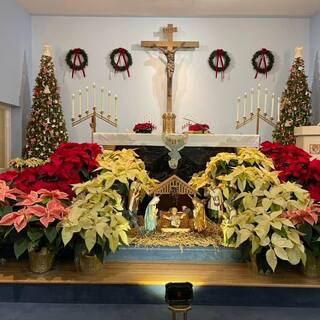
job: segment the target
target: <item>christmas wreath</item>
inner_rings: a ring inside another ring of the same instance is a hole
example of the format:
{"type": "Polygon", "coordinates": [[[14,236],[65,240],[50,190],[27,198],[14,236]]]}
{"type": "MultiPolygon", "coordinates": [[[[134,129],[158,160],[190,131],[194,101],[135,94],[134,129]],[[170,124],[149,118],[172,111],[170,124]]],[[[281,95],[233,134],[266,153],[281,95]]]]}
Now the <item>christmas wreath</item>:
{"type": "Polygon", "coordinates": [[[127,71],[128,77],[130,77],[130,74],[129,69],[133,62],[132,61],[132,57],[131,55],[126,49],[122,48],[116,48],[111,52],[110,57],[110,61],[111,65],[115,71],[116,72],[123,72],[127,71]],[[122,61],[122,62],[119,61],[123,60],[122,61]]]}
{"type": "Polygon", "coordinates": [[[85,73],[84,69],[88,64],[88,55],[83,49],[77,48],[74,49],[70,49],[67,54],[66,57],[66,62],[70,69],[72,69],[72,79],[73,77],[75,72],[81,70],[83,74],[84,78],[85,77],[85,73]]]}
{"type": "Polygon", "coordinates": [[[220,49],[216,49],[218,50],[214,50],[210,55],[208,61],[210,68],[215,71],[216,75],[216,79],[220,71],[222,74],[222,79],[224,76],[224,72],[229,66],[231,60],[226,50],[220,49]]]}
{"type": "Polygon", "coordinates": [[[255,53],[252,58],[251,61],[253,67],[256,72],[255,78],[257,78],[257,77],[259,73],[264,74],[265,74],[267,78],[267,73],[273,68],[274,62],[274,57],[273,53],[269,50],[265,48],[262,48],[262,49],[256,52],[255,53]]]}

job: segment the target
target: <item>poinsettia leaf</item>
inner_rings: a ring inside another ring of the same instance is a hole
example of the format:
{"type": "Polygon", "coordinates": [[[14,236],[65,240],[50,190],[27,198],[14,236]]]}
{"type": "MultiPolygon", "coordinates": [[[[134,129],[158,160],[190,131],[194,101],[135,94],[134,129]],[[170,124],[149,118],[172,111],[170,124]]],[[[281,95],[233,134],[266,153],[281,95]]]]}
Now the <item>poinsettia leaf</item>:
{"type": "Polygon", "coordinates": [[[286,249],[287,254],[288,258],[288,260],[292,265],[296,265],[300,262],[301,258],[301,253],[295,246],[294,248],[288,249],[286,249]]]}
{"type": "Polygon", "coordinates": [[[275,271],[277,264],[277,258],[275,253],[274,250],[270,248],[266,253],[266,258],[267,262],[273,271],[275,271]]]}
{"type": "Polygon", "coordinates": [[[286,250],[283,248],[275,246],[274,249],[274,251],[277,257],[283,260],[288,260],[288,256],[286,250]]]}
{"type": "Polygon", "coordinates": [[[35,227],[32,227],[28,228],[27,234],[29,238],[32,242],[36,242],[41,239],[41,238],[43,235],[43,230],[44,229],[35,227]]]}
{"type": "Polygon", "coordinates": [[[26,237],[20,237],[14,241],[14,252],[17,259],[28,249],[28,241],[26,237]]]}
{"type": "Polygon", "coordinates": [[[56,227],[54,226],[49,226],[49,227],[44,229],[44,233],[49,242],[49,243],[53,243],[53,242],[56,238],[58,233],[56,227]]]}

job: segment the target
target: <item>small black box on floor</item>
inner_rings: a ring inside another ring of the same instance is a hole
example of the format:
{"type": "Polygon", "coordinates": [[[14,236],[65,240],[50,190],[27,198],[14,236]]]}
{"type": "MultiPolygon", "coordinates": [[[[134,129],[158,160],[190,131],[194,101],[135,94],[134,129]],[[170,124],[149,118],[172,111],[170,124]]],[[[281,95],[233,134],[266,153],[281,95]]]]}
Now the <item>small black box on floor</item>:
{"type": "Polygon", "coordinates": [[[170,282],[165,285],[166,292],[165,293],[165,301],[170,305],[190,305],[192,301],[193,297],[193,286],[190,282],[176,283],[170,282]]]}

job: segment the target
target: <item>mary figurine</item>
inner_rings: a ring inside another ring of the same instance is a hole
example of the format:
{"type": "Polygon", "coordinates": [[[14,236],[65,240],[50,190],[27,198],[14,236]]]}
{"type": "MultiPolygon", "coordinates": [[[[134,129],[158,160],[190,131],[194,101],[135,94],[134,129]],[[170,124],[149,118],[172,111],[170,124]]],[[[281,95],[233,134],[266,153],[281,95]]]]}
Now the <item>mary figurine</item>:
{"type": "Polygon", "coordinates": [[[157,223],[157,216],[158,210],[156,206],[159,203],[160,199],[159,197],[155,196],[149,203],[146,209],[144,218],[144,222],[145,232],[148,233],[152,233],[156,231],[157,223]]]}

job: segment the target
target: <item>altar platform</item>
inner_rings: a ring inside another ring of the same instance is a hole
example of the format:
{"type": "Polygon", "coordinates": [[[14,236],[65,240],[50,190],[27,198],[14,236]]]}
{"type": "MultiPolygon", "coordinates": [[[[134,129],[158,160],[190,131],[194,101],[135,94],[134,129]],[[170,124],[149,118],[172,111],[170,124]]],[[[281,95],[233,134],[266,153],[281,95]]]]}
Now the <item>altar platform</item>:
{"type": "Polygon", "coordinates": [[[46,274],[38,275],[29,272],[26,262],[9,262],[4,266],[0,266],[0,302],[47,303],[92,303],[115,304],[164,304],[164,284],[168,282],[189,281],[194,284],[194,305],[245,306],[255,306],[320,307],[320,279],[304,278],[298,270],[281,270],[273,276],[266,276],[255,273],[244,263],[227,263],[207,264],[191,263],[187,265],[183,263],[113,262],[106,263],[102,272],[96,274],[86,275],[76,272],[73,263],[58,264],[54,269],[46,274]]]}
{"type": "MultiPolygon", "coordinates": [[[[251,147],[259,147],[259,135],[230,134],[189,134],[186,143],[184,147],[215,147],[228,148],[251,147]]],[[[94,142],[104,146],[164,146],[163,135],[159,134],[148,134],[126,133],[109,133],[97,132],[93,134],[93,140],[94,142]]],[[[170,136],[180,136],[183,134],[172,134],[170,136]]]]}

